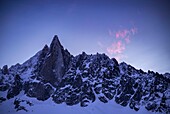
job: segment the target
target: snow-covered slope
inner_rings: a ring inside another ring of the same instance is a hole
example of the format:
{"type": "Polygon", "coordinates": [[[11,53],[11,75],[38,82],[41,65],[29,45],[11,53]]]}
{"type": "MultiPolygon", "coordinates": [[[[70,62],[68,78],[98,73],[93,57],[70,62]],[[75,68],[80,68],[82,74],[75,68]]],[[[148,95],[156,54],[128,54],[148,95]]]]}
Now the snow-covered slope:
{"type": "MultiPolygon", "coordinates": [[[[24,106],[25,108],[25,110],[21,110],[17,112],[16,113],[15,106],[13,103],[14,98],[9,100],[3,104],[3,107],[0,107],[1,113],[2,114],[118,114],[116,113],[123,114],[153,114],[153,112],[150,112],[148,111],[143,107],[138,111],[131,110],[129,107],[123,107],[114,102],[113,100],[108,102],[109,103],[103,103],[98,100],[91,104],[87,107],[83,107],[83,108],[78,105],[69,106],[64,103],[60,104],[57,104],[52,101],[52,99],[49,99],[45,101],[39,101],[34,98],[30,98],[26,96],[22,95],[24,96],[20,96],[16,99],[19,99],[21,102],[21,99],[24,101],[19,104],[21,105],[20,107],[24,106]],[[28,101],[33,104],[29,105],[27,102],[28,101]]],[[[156,113],[154,114],[158,114],[160,113],[156,113]]]]}
{"type": "Polygon", "coordinates": [[[17,64],[9,68],[5,65],[0,71],[0,114],[7,114],[42,113],[49,113],[54,114],[58,113],[71,114],[76,114],[80,113],[85,114],[105,114],[103,113],[112,114],[116,113],[123,114],[146,114],[157,113],[170,114],[170,83],[169,72],[163,75],[152,71],[145,72],[141,70],[136,69],[130,65],[123,63],[118,64],[117,60],[113,58],[111,59],[105,54],[88,55],[84,52],[74,57],[65,49],[63,47],[60,43],[57,36],[55,36],[50,46],[45,45],[44,48],[23,64],[17,64]]]}

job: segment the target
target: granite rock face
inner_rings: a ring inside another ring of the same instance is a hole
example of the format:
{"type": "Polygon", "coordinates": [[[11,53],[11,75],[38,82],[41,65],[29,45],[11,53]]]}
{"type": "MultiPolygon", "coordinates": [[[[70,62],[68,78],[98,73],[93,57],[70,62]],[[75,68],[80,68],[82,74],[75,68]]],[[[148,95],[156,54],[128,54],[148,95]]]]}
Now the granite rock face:
{"type": "Polygon", "coordinates": [[[58,85],[59,82],[61,82],[62,78],[63,77],[65,72],[66,72],[68,64],[69,64],[71,57],[70,53],[66,50],[65,51],[63,47],[60,43],[57,36],[54,36],[53,40],[50,46],[50,48],[49,48],[46,46],[43,48],[40,58],[39,58],[41,62],[41,68],[39,68],[39,74],[43,81],[44,80],[46,82],[50,82],[51,84],[55,86],[58,85]]]}

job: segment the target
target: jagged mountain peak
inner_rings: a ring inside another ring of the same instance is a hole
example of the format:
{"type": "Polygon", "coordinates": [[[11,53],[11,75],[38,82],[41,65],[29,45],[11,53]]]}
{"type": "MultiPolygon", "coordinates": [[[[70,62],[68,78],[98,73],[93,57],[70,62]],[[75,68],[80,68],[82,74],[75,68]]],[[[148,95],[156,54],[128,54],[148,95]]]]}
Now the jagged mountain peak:
{"type": "Polygon", "coordinates": [[[63,49],[63,46],[61,44],[57,35],[56,34],[53,38],[53,39],[50,45],[50,52],[57,51],[63,49]]]}
{"type": "Polygon", "coordinates": [[[170,104],[169,100],[170,96],[170,92],[169,73],[164,74],[164,75],[150,71],[147,73],[123,62],[119,64],[115,58],[110,59],[107,55],[98,53],[93,55],[89,55],[84,52],[76,56],[71,55],[68,50],[63,48],[57,36],[55,34],[49,48],[46,44],[41,50],[28,60],[22,64],[18,64],[13,66],[9,68],[6,66],[2,69],[0,69],[0,92],[4,94],[0,94],[0,103],[2,103],[0,110],[2,109],[4,103],[5,103],[10,99],[11,104],[15,105],[16,110],[24,110],[23,107],[16,103],[22,102],[26,102],[31,103],[28,101],[22,100],[19,99],[21,95],[27,97],[27,100],[31,97],[35,98],[38,100],[45,101],[50,98],[55,103],[59,104],[64,103],[71,106],[80,104],[80,107],[86,107],[95,102],[98,101],[105,103],[114,102],[124,107],[130,108],[136,111],[139,111],[144,108],[145,109],[152,112],[170,113],[170,104]]]}
{"type": "Polygon", "coordinates": [[[49,49],[49,48],[47,44],[43,47],[43,49],[41,50],[48,51],[49,49]]]}
{"type": "Polygon", "coordinates": [[[69,54],[68,50],[64,50],[63,46],[61,45],[57,35],[56,34],[53,38],[53,39],[50,45],[50,49],[46,48],[44,50],[48,51],[40,55],[43,55],[41,59],[40,57],[41,62],[40,67],[38,67],[39,74],[42,80],[45,80],[43,81],[48,82],[52,84],[53,85],[57,85],[57,82],[60,82],[64,74],[64,73],[67,69],[67,67],[69,63],[69,61],[71,57],[70,52],[69,54]]]}

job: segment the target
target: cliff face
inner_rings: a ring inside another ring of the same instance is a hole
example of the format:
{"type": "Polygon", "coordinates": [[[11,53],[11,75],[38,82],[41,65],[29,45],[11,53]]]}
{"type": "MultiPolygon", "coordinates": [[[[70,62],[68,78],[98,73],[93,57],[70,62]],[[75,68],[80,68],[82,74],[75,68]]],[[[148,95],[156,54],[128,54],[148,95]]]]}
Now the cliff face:
{"type": "MultiPolygon", "coordinates": [[[[60,81],[61,83],[62,78],[64,74],[67,69],[67,67],[70,61],[71,57],[70,53],[66,50],[65,51],[63,47],[60,43],[57,36],[54,36],[53,40],[48,51],[45,52],[45,56],[44,56],[42,64],[41,63],[40,73],[39,73],[42,78],[45,82],[49,82],[54,85],[57,85],[60,81]]],[[[41,59],[42,61],[42,58],[38,58],[41,59]]],[[[44,50],[46,50],[45,48],[44,50]]]]}

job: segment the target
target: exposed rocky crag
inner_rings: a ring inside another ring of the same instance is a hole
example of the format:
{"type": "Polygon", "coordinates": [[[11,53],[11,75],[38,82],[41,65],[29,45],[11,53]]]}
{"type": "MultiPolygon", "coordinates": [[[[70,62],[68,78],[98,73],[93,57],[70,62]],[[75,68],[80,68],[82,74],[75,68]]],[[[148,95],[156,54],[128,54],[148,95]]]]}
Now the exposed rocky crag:
{"type": "Polygon", "coordinates": [[[4,102],[15,97],[14,103],[16,111],[23,110],[28,111],[22,106],[20,106],[20,102],[24,102],[32,106],[31,102],[15,98],[16,96],[23,94],[29,97],[34,98],[38,100],[44,101],[50,98],[57,104],[64,103],[70,106],[78,104],[82,107],[86,107],[91,103],[95,102],[97,99],[104,103],[106,103],[111,100],[112,100],[124,107],[128,107],[136,111],[140,110],[141,107],[145,107],[149,111],[155,112],[170,113],[170,73],[162,74],[156,73],[152,71],[145,72],[141,70],[135,69],[134,67],[123,62],[119,64],[115,58],[110,59],[107,55],[103,54],[88,55],[84,52],[76,56],[71,55],[60,43],[58,37],[55,35],[50,46],[45,45],[43,49],[37,53],[31,58],[22,64],[17,64],[9,68],[6,64],[0,71],[0,92],[4,94],[6,91],[6,95],[0,95],[0,103],[4,102]]]}

